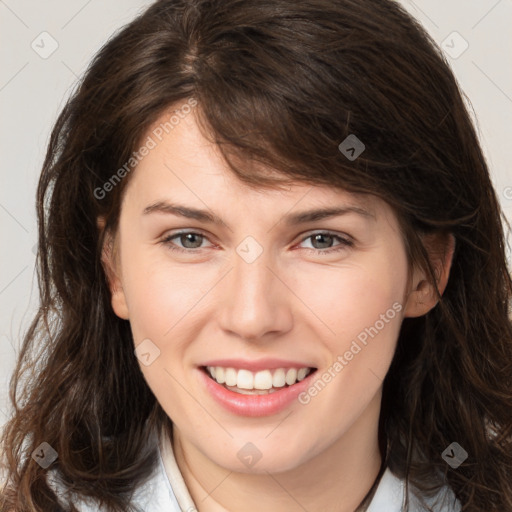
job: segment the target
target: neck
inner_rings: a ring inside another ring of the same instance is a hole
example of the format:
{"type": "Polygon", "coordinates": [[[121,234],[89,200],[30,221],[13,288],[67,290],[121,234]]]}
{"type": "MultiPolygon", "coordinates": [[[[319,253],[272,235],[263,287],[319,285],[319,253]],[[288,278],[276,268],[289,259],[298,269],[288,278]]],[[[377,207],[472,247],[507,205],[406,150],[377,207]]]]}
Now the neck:
{"type": "Polygon", "coordinates": [[[372,489],[381,469],[382,459],[378,442],[378,422],[380,410],[380,393],[378,393],[368,407],[347,432],[326,449],[314,457],[302,462],[291,470],[277,473],[240,473],[229,471],[208,458],[191,443],[175,425],[173,429],[173,441],[176,460],[189,491],[199,512],[253,512],[270,509],[275,512],[318,512],[323,511],[354,512],[372,489]]]}

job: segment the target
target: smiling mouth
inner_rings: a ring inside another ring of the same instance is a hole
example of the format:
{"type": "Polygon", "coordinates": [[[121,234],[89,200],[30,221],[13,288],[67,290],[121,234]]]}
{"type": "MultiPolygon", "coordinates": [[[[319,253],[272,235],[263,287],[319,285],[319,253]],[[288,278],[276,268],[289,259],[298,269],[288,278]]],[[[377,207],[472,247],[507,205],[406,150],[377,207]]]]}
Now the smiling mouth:
{"type": "Polygon", "coordinates": [[[309,375],[315,372],[316,368],[305,367],[301,368],[282,368],[262,370],[257,372],[253,372],[245,369],[237,369],[230,367],[219,367],[203,366],[201,368],[209,378],[230,391],[241,394],[250,395],[265,395],[274,393],[286,388],[291,387],[305,379],[309,375]]]}

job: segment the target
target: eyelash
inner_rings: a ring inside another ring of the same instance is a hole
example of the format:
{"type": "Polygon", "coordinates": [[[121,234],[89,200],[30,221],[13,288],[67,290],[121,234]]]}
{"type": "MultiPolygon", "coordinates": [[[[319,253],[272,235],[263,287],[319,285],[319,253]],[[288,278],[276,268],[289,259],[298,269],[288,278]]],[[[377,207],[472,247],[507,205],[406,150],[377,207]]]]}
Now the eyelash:
{"type": "MultiPolygon", "coordinates": [[[[299,243],[301,243],[308,239],[318,235],[326,235],[339,241],[339,245],[332,248],[325,249],[305,248],[309,251],[315,252],[317,254],[333,254],[354,246],[354,242],[353,241],[331,232],[327,231],[321,231],[310,234],[302,239],[299,243]]],[[[160,242],[170,250],[182,253],[198,252],[201,248],[190,249],[178,247],[170,242],[174,239],[184,235],[191,234],[198,235],[203,238],[208,239],[205,235],[201,233],[193,231],[184,231],[167,236],[160,242]]]]}

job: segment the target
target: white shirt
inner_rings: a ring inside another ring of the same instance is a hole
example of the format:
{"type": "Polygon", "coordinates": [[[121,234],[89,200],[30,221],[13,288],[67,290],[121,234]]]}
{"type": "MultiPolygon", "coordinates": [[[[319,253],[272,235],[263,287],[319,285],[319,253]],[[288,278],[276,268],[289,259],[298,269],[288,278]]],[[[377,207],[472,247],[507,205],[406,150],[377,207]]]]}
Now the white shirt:
{"type": "MultiPolygon", "coordinates": [[[[147,512],[198,512],[185,483],[176,461],[171,443],[162,436],[160,441],[158,463],[151,476],[144,485],[135,491],[132,503],[142,511],[147,512]]],[[[366,512],[401,512],[405,497],[405,483],[397,477],[387,468],[382,475],[372,500],[366,512]]],[[[445,487],[434,500],[426,501],[434,512],[459,512],[461,507],[450,488],[445,487]]],[[[75,498],[73,502],[80,512],[99,512],[98,506],[90,501],[75,498]]],[[[419,507],[413,495],[409,492],[410,512],[424,512],[424,508],[419,507]]],[[[62,488],[50,471],[48,477],[49,484],[60,494],[62,488]]]]}

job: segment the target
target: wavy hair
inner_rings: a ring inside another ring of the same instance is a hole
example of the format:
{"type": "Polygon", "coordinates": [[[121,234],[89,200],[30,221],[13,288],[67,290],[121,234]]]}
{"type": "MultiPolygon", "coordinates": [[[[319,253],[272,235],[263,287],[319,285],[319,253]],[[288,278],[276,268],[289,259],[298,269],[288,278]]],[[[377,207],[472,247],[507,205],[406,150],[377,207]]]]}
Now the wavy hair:
{"type": "Polygon", "coordinates": [[[10,391],[13,413],[3,432],[2,445],[8,480],[2,495],[2,512],[77,510],[71,503],[61,503],[47,481],[47,473],[29,455],[44,441],[59,453],[53,465],[66,485],[80,496],[93,498],[110,511],[130,510],[131,492],[149,476],[157,458],[157,444],[152,434],[169,421],[143,378],[135,356],[129,322],[115,316],[101,254],[108,233],[116,234],[123,191],[131,176],[128,172],[108,194],[97,193],[139,148],[150,126],[171,106],[180,107],[195,100],[203,132],[217,144],[237,178],[256,187],[275,187],[278,183],[264,169],[274,169],[287,179],[377,195],[394,208],[401,225],[410,265],[423,266],[435,286],[435,276],[422,235],[440,232],[453,234],[457,243],[448,284],[436,307],[420,318],[404,319],[393,361],[385,379],[379,430],[387,466],[424,497],[447,483],[467,512],[512,512],[512,326],[508,315],[512,286],[505,259],[505,222],[468,109],[447,61],[421,25],[393,0],[159,0],[113,36],[97,54],[64,107],[52,131],[37,190],[39,238],[37,264],[40,307],[24,337],[10,391]],[[367,147],[358,159],[350,162],[337,147],[350,134],[355,134],[367,147]],[[468,452],[468,458],[456,470],[447,465],[440,455],[455,440],[468,452]]]}

